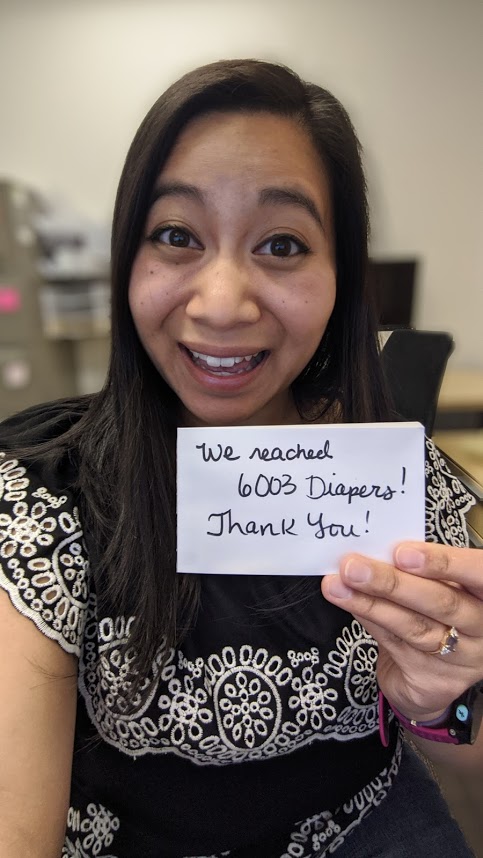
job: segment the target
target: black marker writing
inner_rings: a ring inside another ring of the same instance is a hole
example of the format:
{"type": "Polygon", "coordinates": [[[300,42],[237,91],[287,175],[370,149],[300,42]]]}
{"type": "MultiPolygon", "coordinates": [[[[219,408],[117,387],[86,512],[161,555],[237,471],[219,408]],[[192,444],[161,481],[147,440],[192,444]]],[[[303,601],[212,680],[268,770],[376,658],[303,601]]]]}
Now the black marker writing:
{"type": "Polygon", "coordinates": [[[216,452],[210,447],[203,442],[202,444],[196,445],[196,449],[200,449],[202,451],[203,461],[206,462],[213,461],[217,462],[223,459],[230,461],[235,461],[241,457],[234,454],[233,448],[229,445],[224,448],[221,444],[217,444],[218,451],[216,452]]]}
{"type": "Polygon", "coordinates": [[[310,526],[319,528],[314,534],[316,538],[321,539],[328,537],[342,537],[346,538],[351,537],[360,537],[360,534],[355,531],[353,524],[347,525],[339,523],[333,523],[325,524],[323,518],[325,514],[321,513],[313,521],[311,514],[307,513],[307,522],[310,526]]]}
{"type": "Polygon", "coordinates": [[[213,513],[208,516],[208,521],[219,519],[216,523],[219,529],[215,532],[207,531],[207,535],[218,537],[228,534],[228,535],[235,531],[243,535],[259,535],[263,536],[268,535],[273,536],[288,535],[295,536],[299,535],[293,529],[295,526],[295,519],[291,518],[287,523],[287,519],[283,518],[280,523],[276,525],[272,522],[261,523],[251,520],[243,524],[233,520],[231,508],[221,513],[213,513]]]}
{"type": "Polygon", "coordinates": [[[307,449],[303,447],[299,443],[294,447],[283,450],[279,447],[269,448],[265,448],[255,447],[248,459],[257,458],[263,461],[290,461],[300,459],[307,460],[305,461],[330,459],[334,458],[330,452],[330,442],[327,438],[322,449],[315,450],[311,448],[307,449]]]}
{"type": "Polygon", "coordinates": [[[391,500],[397,490],[387,485],[385,488],[378,485],[366,486],[368,485],[346,485],[341,482],[338,483],[325,480],[321,477],[313,475],[305,479],[309,482],[309,492],[306,496],[311,499],[318,500],[326,496],[345,496],[349,505],[355,497],[366,498],[372,496],[386,501],[391,500]]]}
{"type": "Polygon", "coordinates": [[[248,497],[253,493],[257,496],[263,498],[269,496],[276,496],[280,494],[287,495],[293,494],[297,488],[290,475],[284,473],[281,478],[274,476],[269,477],[263,474],[259,474],[252,484],[247,482],[242,471],[239,479],[238,486],[238,494],[244,498],[248,497]]]}

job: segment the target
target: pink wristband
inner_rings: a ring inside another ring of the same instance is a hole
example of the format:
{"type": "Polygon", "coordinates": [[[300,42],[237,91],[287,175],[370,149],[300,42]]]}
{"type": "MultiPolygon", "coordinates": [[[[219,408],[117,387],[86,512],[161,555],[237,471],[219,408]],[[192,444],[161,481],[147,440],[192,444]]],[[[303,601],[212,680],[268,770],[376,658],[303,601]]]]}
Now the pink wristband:
{"type": "Polygon", "coordinates": [[[413,734],[432,741],[455,744],[459,744],[459,740],[456,736],[452,736],[448,730],[447,719],[450,711],[450,707],[436,719],[426,722],[418,722],[412,719],[408,719],[396,710],[394,706],[391,706],[380,690],[379,693],[379,732],[382,744],[387,747],[389,743],[389,725],[388,716],[390,708],[404,728],[413,734]]]}

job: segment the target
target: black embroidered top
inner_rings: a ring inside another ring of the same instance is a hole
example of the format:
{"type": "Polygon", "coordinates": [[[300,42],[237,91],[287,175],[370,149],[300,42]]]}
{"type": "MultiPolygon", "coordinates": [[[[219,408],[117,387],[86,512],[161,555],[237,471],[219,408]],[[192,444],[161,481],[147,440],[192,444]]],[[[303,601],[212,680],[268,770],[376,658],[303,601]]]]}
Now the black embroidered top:
{"type": "MultiPolygon", "coordinates": [[[[321,598],[319,579],[308,579],[301,599],[292,599],[294,581],[276,577],[242,576],[202,576],[201,609],[194,629],[179,648],[170,652],[161,670],[156,658],[129,714],[125,701],[131,656],[123,645],[129,638],[131,617],[101,615],[75,500],[70,492],[50,483],[44,469],[28,469],[5,453],[0,454],[0,583],[17,609],[35,623],[39,630],[79,658],[78,703],[71,797],[62,856],[109,858],[317,858],[333,852],[368,812],[384,798],[398,769],[401,743],[393,720],[390,747],[383,749],[378,733],[376,676],[377,646],[357,621],[321,598]]],[[[457,545],[468,544],[463,514],[473,502],[428,440],[426,466],[426,539],[457,545]]]]}

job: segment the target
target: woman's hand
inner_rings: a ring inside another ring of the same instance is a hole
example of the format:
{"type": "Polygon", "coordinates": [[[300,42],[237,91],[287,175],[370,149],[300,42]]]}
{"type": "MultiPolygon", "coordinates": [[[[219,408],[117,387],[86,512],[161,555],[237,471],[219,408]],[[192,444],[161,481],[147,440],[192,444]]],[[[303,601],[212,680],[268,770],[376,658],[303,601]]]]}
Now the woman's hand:
{"type": "Polygon", "coordinates": [[[341,563],[339,574],[325,576],[322,582],[322,592],[326,599],[354,615],[379,643],[379,655],[377,672],[379,685],[387,699],[407,718],[423,721],[435,719],[469,687],[483,678],[483,551],[426,543],[407,542],[399,545],[394,551],[394,566],[355,554],[347,555],[341,563]],[[447,655],[438,654],[441,643],[452,626],[457,630],[459,637],[454,652],[447,655]]]}

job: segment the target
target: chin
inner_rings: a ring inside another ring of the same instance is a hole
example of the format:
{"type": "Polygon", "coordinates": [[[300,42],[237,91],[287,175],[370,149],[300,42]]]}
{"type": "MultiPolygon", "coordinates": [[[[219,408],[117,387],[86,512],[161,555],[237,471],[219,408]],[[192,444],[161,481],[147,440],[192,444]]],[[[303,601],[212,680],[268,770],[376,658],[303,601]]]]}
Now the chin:
{"type": "Polygon", "coordinates": [[[197,414],[190,411],[187,415],[186,425],[195,426],[216,427],[233,426],[238,426],[247,425],[251,423],[255,424],[259,422],[254,416],[250,415],[246,416],[233,413],[229,414],[218,414],[214,415],[208,414],[197,414]]]}
{"type": "Polygon", "coordinates": [[[224,408],[217,407],[209,409],[195,408],[190,408],[189,405],[185,404],[186,425],[197,426],[211,426],[216,427],[256,424],[265,422],[260,409],[245,409],[228,405],[224,408]]]}

